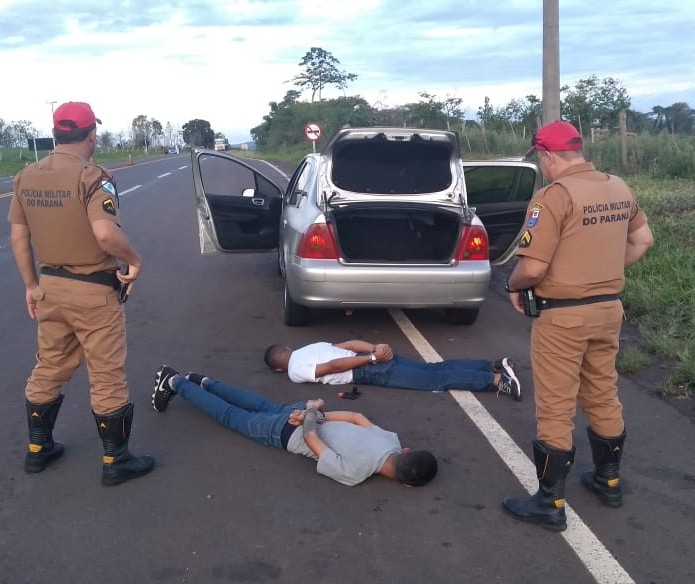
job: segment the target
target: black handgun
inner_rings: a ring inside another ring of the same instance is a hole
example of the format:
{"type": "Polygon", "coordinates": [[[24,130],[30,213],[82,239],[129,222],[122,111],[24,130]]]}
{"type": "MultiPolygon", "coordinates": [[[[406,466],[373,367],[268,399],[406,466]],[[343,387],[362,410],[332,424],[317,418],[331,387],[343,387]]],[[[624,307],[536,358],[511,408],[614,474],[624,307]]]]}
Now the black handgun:
{"type": "Polygon", "coordinates": [[[524,313],[526,316],[534,318],[538,317],[540,315],[540,311],[537,304],[537,300],[533,288],[528,288],[520,291],[524,313]]]}
{"type": "MultiPolygon", "coordinates": [[[[124,303],[128,300],[128,295],[129,283],[121,283],[118,292],[118,300],[120,303],[124,303]]],[[[123,268],[119,268],[119,272],[124,275],[127,275],[129,271],[129,265],[127,265],[123,268]]]]}

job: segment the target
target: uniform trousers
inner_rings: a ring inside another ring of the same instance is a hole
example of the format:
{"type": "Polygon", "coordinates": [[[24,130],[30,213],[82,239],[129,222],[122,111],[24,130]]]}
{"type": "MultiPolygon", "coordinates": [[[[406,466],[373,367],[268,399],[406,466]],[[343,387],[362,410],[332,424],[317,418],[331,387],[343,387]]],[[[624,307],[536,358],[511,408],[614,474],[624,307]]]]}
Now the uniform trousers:
{"type": "Polygon", "coordinates": [[[578,401],[589,420],[592,428],[599,435],[609,437],[619,436],[624,430],[622,407],[618,396],[616,363],[621,326],[624,315],[621,302],[617,300],[580,306],[546,309],[533,321],[530,346],[536,406],[537,438],[550,446],[569,451],[573,445],[572,434],[578,401]]]}
{"type": "Polygon", "coordinates": [[[35,404],[43,404],[58,398],[62,386],[69,381],[84,360],[87,364],[90,387],[90,401],[92,409],[97,415],[109,415],[128,403],[129,397],[125,371],[127,349],[126,342],[126,323],[124,305],[118,302],[117,292],[108,286],[53,276],[41,275],[36,297],[37,301],[38,342],[37,361],[29,379],[25,391],[27,400],[35,404]]]}

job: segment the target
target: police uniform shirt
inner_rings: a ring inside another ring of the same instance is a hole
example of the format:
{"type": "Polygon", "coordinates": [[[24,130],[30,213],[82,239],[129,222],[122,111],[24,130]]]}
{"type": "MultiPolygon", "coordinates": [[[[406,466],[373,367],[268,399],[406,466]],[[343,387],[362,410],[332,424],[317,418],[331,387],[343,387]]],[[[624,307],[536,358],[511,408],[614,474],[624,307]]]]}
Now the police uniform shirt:
{"type": "Polygon", "coordinates": [[[113,177],[105,169],[70,154],[57,151],[37,163],[31,165],[16,175],[14,182],[14,191],[8,216],[10,223],[27,225],[30,229],[32,244],[40,266],[63,267],[75,273],[85,274],[116,268],[118,260],[101,249],[92,231],[91,223],[97,220],[107,220],[118,224],[119,218],[118,198],[113,177]]]}
{"type": "Polygon", "coordinates": [[[645,214],[640,210],[632,192],[621,178],[596,171],[592,163],[587,162],[571,166],[554,182],[538,191],[529,204],[525,230],[516,255],[533,258],[549,264],[546,275],[534,288],[539,297],[554,299],[576,299],[605,294],[619,294],[624,288],[624,268],[627,234],[648,222],[645,214]]]}

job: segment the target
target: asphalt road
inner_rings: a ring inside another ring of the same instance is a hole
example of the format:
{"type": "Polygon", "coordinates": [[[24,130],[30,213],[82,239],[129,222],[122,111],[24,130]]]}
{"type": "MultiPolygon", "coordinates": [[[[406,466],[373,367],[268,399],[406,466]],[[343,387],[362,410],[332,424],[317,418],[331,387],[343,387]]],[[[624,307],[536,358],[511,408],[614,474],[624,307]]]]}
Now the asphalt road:
{"type": "MultiPolygon", "coordinates": [[[[528,359],[528,322],[509,308],[498,272],[476,325],[453,327],[436,311],[325,312],[307,328],[286,328],[281,321],[281,287],[273,254],[200,256],[189,158],[183,155],[117,169],[124,228],[145,257],[144,271],[127,305],[129,332],[128,380],[136,407],[131,450],[155,455],[158,465],[151,475],[113,488],[100,486],[101,446],[89,408],[86,372],[81,369],[64,389],[66,397],[54,434],[67,445],[65,457],[40,475],[25,475],[22,467],[26,436],[23,388],[34,361],[35,326],[25,313],[23,290],[9,247],[7,223],[0,221],[0,398],[0,584],[59,583],[384,583],[635,583],[683,584],[695,581],[693,542],[695,519],[695,425],[683,414],[626,378],[620,383],[629,433],[623,468],[626,492],[623,509],[604,509],[579,485],[580,472],[591,464],[583,416],[577,417],[575,466],[568,479],[569,529],[561,535],[513,521],[502,512],[501,499],[535,487],[530,445],[534,434],[534,407],[528,359]],[[378,477],[350,489],[317,474],[312,461],[254,444],[219,426],[178,398],[163,415],[149,405],[155,372],[161,362],[185,370],[196,370],[283,401],[323,397],[329,409],[359,409],[379,425],[398,432],[404,446],[431,449],[440,459],[440,473],[430,485],[415,490],[378,477]],[[362,386],[360,400],[344,401],[335,396],[340,387],[297,386],[264,367],[262,352],[273,341],[294,346],[318,340],[340,341],[351,337],[390,343],[399,354],[430,359],[511,355],[519,359],[525,399],[519,403],[492,393],[425,393],[362,386]]],[[[0,178],[0,215],[6,217],[9,202],[7,182],[0,178]]]]}

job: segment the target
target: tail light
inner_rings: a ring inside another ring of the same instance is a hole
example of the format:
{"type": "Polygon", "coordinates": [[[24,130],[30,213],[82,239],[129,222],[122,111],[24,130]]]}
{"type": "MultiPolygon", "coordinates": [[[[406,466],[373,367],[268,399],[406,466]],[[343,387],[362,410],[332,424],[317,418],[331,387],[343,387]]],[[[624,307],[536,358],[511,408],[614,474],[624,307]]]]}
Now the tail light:
{"type": "Polygon", "coordinates": [[[327,224],[312,224],[300,240],[297,251],[297,255],[302,258],[311,259],[338,259],[339,255],[336,240],[331,226],[327,224]]]}
{"type": "Polygon", "coordinates": [[[489,245],[488,236],[484,227],[478,226],[464,226],[462,232],[461,239],[456,254],[456,259],[461,260],[489,260],[489,245]]]}

